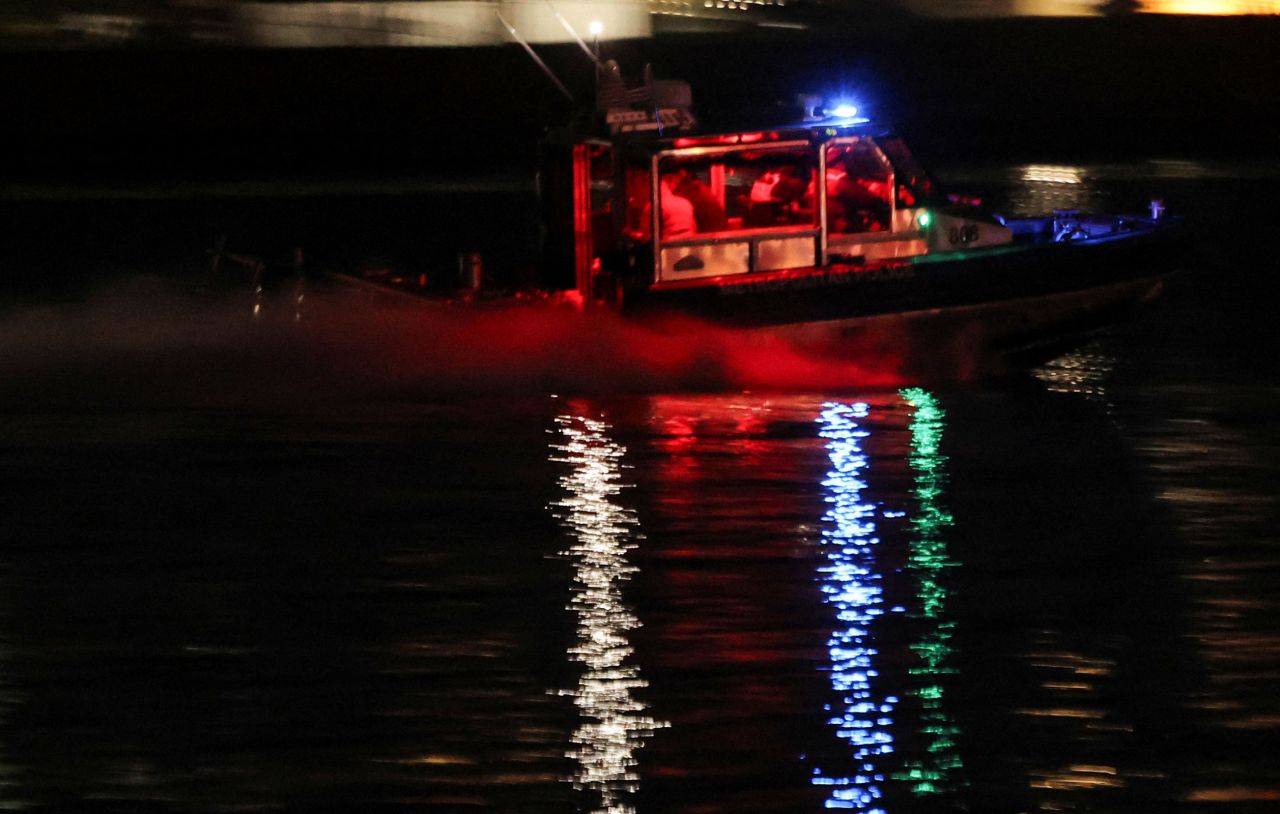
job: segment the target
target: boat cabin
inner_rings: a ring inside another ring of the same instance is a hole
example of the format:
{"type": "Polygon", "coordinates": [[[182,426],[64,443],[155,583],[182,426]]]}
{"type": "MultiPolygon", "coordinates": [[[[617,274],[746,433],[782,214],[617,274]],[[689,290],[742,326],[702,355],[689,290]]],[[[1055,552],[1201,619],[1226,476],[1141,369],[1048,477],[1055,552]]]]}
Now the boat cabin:
{"type": "Polygon", "coordinates": [[[796,269],[814,270],[1007,242],[1010,233],[998,224],[966,220],[938,230],[939,206],[945,201],[900,138],[868,121],[851,116],[769,130],[701,135],[673,132],[657,123],[646,129],[617,127],[608,137],[550,140],[544,145],[540,189],[543,211],[545,284],[552,289],[575,289],[585,297],[606,299],[623,290],[711,285],[723,278],[796,269]]]}
{"type": "Polygon", "coordinates": [[[608,301],[635,315],[680,313],[755,332],[824,358],[858,351],[864,339],[897,342],[905,329],[920,330],[922,341],[905,341],[901,353],[924,352],[930,369],[937,364],[935,337],[956,336],[968,371],[976,352],[1026,360],[1045,359],[1157,293],[1170,266],[1182,256],[1179,221],[1163,217],[1155,204],[1150,215],[1084,215],[1069,209],[1029,218],[1005,218],[941,194],[899,137],[844,107],[813,108],[792,126],[717,133],[695,132],[687,90],[654,82],[647,70],[643,87],[627,89],[610,62],[598,70],[597,110],[591,134],[567,129],[544,140],[539,188],[543,228],[543,288],[577,301],[608,301]]]}

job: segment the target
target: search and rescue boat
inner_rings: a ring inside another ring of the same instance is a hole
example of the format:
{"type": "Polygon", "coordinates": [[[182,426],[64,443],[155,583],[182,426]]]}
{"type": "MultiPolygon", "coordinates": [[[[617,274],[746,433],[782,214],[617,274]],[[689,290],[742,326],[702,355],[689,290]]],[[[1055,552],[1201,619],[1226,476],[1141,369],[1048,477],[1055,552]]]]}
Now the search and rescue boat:
{"type": "Polygon", "coordinates": [[[569,128],[551,134],[542,147],[539,190],[543,230],[542,287],[586,302],[608,304],[636,317],[680,313],[776,337],[816,352],[837,354],[857,341],[896,341],[904,331],[927,343],[963,340],[979,351],[1029,361],[1048,358],[1110,323],[1132,307],[1154,297],[1182,259],[1181,218],[1167,215],[1158,200],[1144,213],[1106,216],[1062,209],[1034,217],[1005,218],[943,194],[896,133],[862,116],[853,106],[807,100],[805,112],[790,126],[732,132],[698,132],[687,83],[654,81],[647,73],[641,89],[625,89],[611,64],[600,81],[598,129],[588,134],[569,128]]]}

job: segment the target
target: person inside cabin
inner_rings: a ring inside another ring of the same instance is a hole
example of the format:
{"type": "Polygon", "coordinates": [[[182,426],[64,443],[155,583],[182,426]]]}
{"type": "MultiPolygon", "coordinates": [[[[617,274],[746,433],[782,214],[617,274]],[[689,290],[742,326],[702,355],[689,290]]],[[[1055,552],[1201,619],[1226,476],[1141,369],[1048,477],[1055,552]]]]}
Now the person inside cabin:
{"type": "Polygon", "coordinates": [[[795,167],[785,165],[775,169],[771,169],[761,174],[753,184],[750,193],[750,205],[747,215],[747,225],[755,227],[773,226],[792,222],[791,213],[794,208],[800,205],[806,190],[807,184],[795,167]]]}
{"type": "Polygon", "coordinates": [[[773,187],[777,184],[781,177],[779,171],[775,169],[770,169],[762,173],[752,184],[750,192],[750,203],[754,205],[771,203],[773,187]]]}
{"type": "Polygon", "coordinates": [[[889,217],[888,188],[884,181],[868,176],[851,173],[845,164],[833,163],[828,166],[826,181],[827,185],[827,215],[830,231],[837,233],[850,233],[887,230],[890,226],[889,217]]]}
{"type": "Polygon", "coordinates": [[[697,232],[702,233],[723,231],[728,228],[728,221],[723,204],[716,196],[709,185],[698,176],[688,172],[674,190],[676,194],[689,200],[693,207],[697,232]]]}
{"type": "Polygon", "coordinates": [[[676,191],[686,180],[689,174],[686,168],[676,167],[660,176],[659,201],[661,225],[661,241],[666,241],[687,239],[693,237],[698,231],[694,205],[690,200],[676,191]]]}
{"type": "Polygon", "coordinates": [[[804,204],[804,195],[809,185],[808,170],[800,167],[784,166],[781,171],[781,175],[777,183],[773,186],[772,195],[773,199],[781,205],[784,213],[784,222],[790,224],[803,220],[804,204]],[[800,214],[799,221],[796,217],[800,214]]]}
{"type": "Polygon", "coordinates": [[[909,185],[900,183],[897,189],[897,201],[899,206],[906,207],[911,207],[917,205],[917,200],[915,195],[909,185]]]}

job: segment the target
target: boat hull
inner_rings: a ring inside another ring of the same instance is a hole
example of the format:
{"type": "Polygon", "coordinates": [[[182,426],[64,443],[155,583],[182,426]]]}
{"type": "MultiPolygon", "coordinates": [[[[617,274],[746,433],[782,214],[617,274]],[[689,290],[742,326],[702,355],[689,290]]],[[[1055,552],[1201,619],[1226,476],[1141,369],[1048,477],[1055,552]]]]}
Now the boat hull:
{"type": "Polygon", "coordinates": [[[1186,254],[1178,227],[1171,225],[1102,239],[1010,247],[872,264],[791,270],[743,278],[724,277],[695,284],[656,285],[627,306],[637,316],[681,312],[758,334],[781,338],[811,354],[845,355],[853,350],[901,351],[925,356],[944,349],[976,355],[997,356],[1014,363],[1033,363],[1050,358],[1080,342],[1160,293],[1164,279],[1179,268],[1186,254]]]}
{"type": "Polygon", "coordinates": [[[1080,290],[961,306],[753,328],[746,331],[781,341],[809,358],[845,359],[869,356],[881,360],[893,360],[895,368],[916,374],[963,379],[1047,361],[1090,340],[1105,328],[1125,317],[1132,309],[1158,296],[1166,282],[1164,274],[1080,290]]]}

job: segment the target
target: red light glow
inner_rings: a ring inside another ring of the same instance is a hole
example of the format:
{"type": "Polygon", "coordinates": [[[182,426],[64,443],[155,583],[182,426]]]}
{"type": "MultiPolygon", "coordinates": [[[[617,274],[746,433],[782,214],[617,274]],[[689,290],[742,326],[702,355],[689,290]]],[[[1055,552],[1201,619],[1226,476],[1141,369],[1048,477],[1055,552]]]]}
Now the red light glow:
{"type": "Polygon", "coordinates": [[[777,141],[781,138],[777,131],[763,131],[750,133],[689,137],[683,137],[675,139],[674,146],[680,148],[706,146],[728,146],[742,144],[751,144],[766,141],[777,141]]]}
{"type": "Polygon", "coordinates": [[[302,321],[275,319],[271,303],[250,331],[240,307],[193,309],[175,298],[167,302],[149,289],[137,300],[124,295],[92,302],[56,320],[41,312],[11,318],[0,332],[16,359],[41,359],[43,367],[5,366],[0,403],[32,403],[41,399],[116,398],[153,403],[214,404],[277,402],[302,405],[339,403],[342,399],[463,393],[572,394],[742,391],[800,392],[821,389],[888,389],[923,380],[967,378],[976,371],[969,356],[982,342],[954,324],[925,332],[892,325],[862,335],[839,338],[839,348],[808,338],[802,325],[792,334],[745,331],[680,317],[638,321],[567,298],[444,303],[417,299],[376,303],[344,291],[309,293],[302,321]]]}

